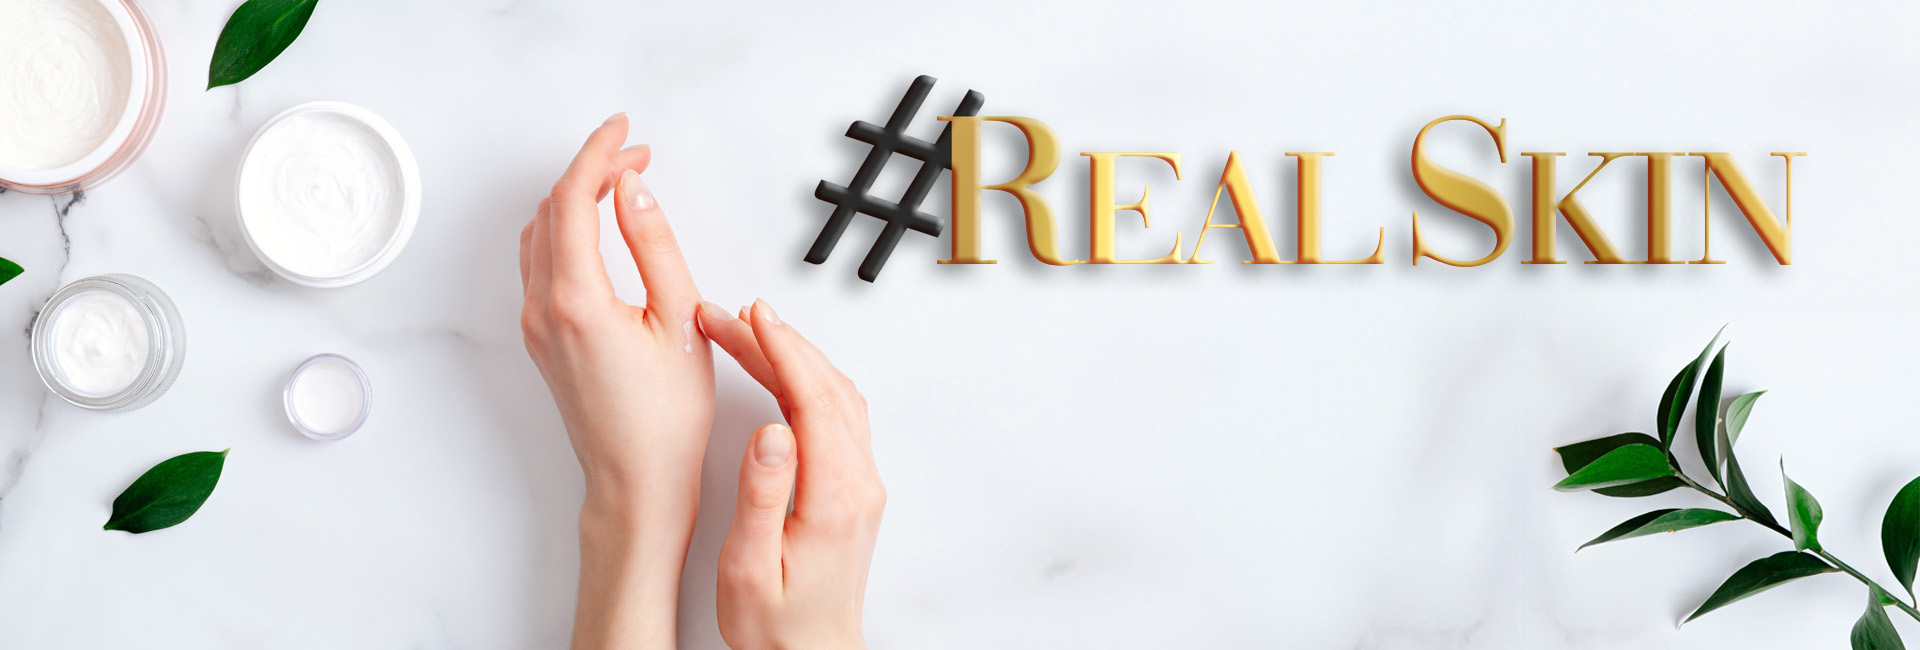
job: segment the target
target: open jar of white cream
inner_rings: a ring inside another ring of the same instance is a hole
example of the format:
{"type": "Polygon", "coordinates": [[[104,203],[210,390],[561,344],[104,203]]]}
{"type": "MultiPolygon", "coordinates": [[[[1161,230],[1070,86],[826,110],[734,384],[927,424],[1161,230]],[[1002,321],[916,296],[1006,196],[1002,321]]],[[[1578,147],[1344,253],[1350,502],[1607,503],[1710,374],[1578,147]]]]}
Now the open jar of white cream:
{"type": "Polygon", "coordinates": [[[290,281],[309,287],[342,287],[369,279],[395,260],[412,235],[420,210],[420,177],[415,161],[405,142],[391,125],[367,109],[339,102],[314,102],[293,107],[269,120],[247,145],[236,184],[238,213],[247,244],[269,268],[290,281]]]}
{"type": "Polygon", "coordinates": [[[132,164],[151,140],[164,108],[166,81],[164,56],[155,31],[132,0],[0,0],[0,189],[36,194],[63,194],[81,191],[105,182],[132,164]]]}
{"type": "Polygon", "coordinates": [[[42,381],[53,392],[73,404],[87,409],[109,411],[135,409],[153,402],[170,387],[179,372],[185,349],[184,330],[177,310],[167,295],[151,282],[131,275],[111,274],[77,280],[56,292],[37,316],[31,332],[31,353],[42,381]]]}

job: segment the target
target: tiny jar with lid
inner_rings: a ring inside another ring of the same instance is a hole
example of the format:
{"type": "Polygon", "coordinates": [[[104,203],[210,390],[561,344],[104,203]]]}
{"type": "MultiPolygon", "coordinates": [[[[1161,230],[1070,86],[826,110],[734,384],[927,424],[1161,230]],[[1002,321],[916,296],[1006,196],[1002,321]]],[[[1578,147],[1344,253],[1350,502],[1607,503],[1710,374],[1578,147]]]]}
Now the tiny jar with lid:
{"type": "Polygon", "coordinates": [[[59,289],[40,311],[31,331],[31,352],[37,372],[48,389],[74,405],[91,410],[108,411],[132,410],[151,403],[168,390],[179,373],[186,346],[183,327],[178,310],[164,291],[146,279],[124,274],[110,274],[81,279],[59,289]]]}
{"type": "Polygon", "coordinates": [[[352,435],[365,425],[371,413],[373,392],[369,376],[356,362],[340,354],[325,353],[310,357],[297,366],[289,378],[283,391],[283,403],[289,420],[296,430],[310,439],[325,442],[341,440],[352,435]]]}

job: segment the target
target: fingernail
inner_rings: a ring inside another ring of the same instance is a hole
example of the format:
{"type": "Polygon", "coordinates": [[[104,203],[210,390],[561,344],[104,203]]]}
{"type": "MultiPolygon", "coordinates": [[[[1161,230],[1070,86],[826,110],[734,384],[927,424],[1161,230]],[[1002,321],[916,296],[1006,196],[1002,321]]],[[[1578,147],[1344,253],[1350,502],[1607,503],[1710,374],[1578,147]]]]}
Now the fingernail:
{"type": "Polygon", "coordinates": [[[641,210],[653,207],[656,203],[647,186],[638,173],[630,169],[623,171],[621,179],[621,186],[624,199],[630,208],[641,210]]]}
{"type": "Polygon", "coordinates": [[[619,112],[609,117],[603,124],[603,126],[615,123],[615,122],[626,119],[626,112],[619,112]]]}
{"type": "Polygon", "coordinates": [[[728,312],[713,302],[707,301],[703,301],[700,306],[701,314],[709,319],[720,321],[729,320],[733,318],[728,312]]]}
{"type": "Polygon", "coordinates": [[[793,439],[790,431],[784,426],[775,424],[762,429],[755,443],[755,458],[757,463],[768,469],[779,469],[786,464],[793,448],[793,439]]]}
{"type": "Polygon", "coordinates": [[[766,322],[772,324],[778,324],[781,322],[777,315],[767,302],[761,299],[756,299],[754,305],[754,312],[761,315],[766,322]]]}

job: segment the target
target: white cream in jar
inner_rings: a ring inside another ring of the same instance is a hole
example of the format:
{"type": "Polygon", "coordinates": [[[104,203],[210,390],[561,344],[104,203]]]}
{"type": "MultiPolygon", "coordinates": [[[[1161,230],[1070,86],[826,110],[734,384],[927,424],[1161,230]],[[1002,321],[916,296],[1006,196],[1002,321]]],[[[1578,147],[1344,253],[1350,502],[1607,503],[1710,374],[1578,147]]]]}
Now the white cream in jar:
{"type": "Polygon", "coordinates": [[[107,142],[126,115],[134,77],[133,61],[124,27],[100,0],[0,0],[0,166],[23,170],[51,170],[79,162],[107,142]]]}
{"type": "Polygon", "coordinates": [[[54,353],[61,374],[69,387],[80,394],[92,397],[113,395],[132,385],[145,368],[151,353],[146,320],[130,300],[110,291],[95,290],[78,294],[65,301],[52,320],[54,353]]]}
{"type": "Polygon", "coordinates": [[[59,289],[43,306],[31,328],[30,350],[36,370],[49,390],[70,403],[90,410],[115,411],[135,409],[153,402],[169,389],[181,369],[186,346],[184,327],[177,309],[165,292],[148,280],[126,274],[110,274],[80,279],[59,289]]]}
{"type": "Polygon", "coordinates": [[[392,261],[410,236],[419,210],[418,172],[409,151],[391,126],[367,110],[336,102],[319,102],[298,106],[274,118],[257,134],[245,153],[237,185],[240,219],[250,245],[267,265],[285,278],[310,286],[342,286],[366,279],[392,261]]]}

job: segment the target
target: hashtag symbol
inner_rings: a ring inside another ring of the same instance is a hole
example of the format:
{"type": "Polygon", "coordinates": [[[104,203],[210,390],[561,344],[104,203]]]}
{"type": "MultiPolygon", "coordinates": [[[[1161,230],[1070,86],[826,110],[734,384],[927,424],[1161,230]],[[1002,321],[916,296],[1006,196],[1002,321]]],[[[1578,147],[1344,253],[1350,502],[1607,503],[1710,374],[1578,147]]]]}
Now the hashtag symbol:
{"type": "MultiPolygon", "coordinates": [[[[834,210],[804,260],[819,265],[826,260],[857,212],[884,220],[888,223],[859,267],[858,275],[863,280],[873,282],[903,235],[909,229],[937,237],[944,231],[945,220],[919,210],[942,170],[951,168],[950,125],[944,127],[937,141],[932,143],[906,136],[905,132],[937,80],[924,74],[916,78],[884,127],[861,121],[852,123],[846,136],[873,146],[848,186],[844,187],[822,180],[816,188],[815,197],[834,205],[834,210]],[[921,161],[922,165],[898,203],[870,195],[871,186],[895,153],[921,161]]],[[[969,89],[952,116],[976,116],[985,98],[979,93],[969,89]]]]}

